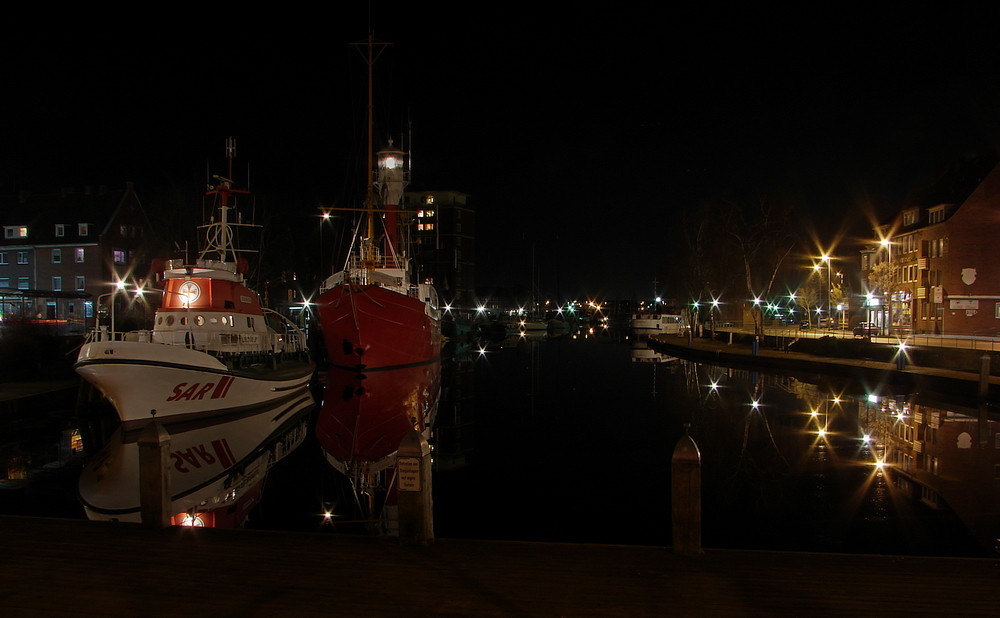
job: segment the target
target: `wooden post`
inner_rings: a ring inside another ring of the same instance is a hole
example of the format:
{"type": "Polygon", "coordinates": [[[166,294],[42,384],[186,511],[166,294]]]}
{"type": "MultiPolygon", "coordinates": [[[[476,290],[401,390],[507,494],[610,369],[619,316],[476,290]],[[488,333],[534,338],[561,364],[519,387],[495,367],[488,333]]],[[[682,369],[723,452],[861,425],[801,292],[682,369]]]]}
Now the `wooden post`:
{"type": "Polygon", "coordinates": [[[139,457],[139,485],[141,520],[144,526],[152,528],[162,528],[170,526],[170,512],[171,502],[169,462],[170,435],[155,418],[141,432],[138,439],[139,457]]]}
{"type": "Polygon", "coordinates": [[[981,359],[979,382],[979,387],[978,394],[981,401],[987,398],[989,387],[989,382],[991,367],[991,358],[989,354],[982,354],[981,359]]]}
{"type": "Polygon", "coordinates": [[[672,508],[673,552],[680,555],[697,555],[702,553],[701,542],[701,463],[700,452],[696,444],[689,435],[685,435],[676,445],[672,458],[671,472],[672,508]]]}
{"type": "Polygon", "coordinates": [[[402,440],[397,452],[397,486],[399,521],[399,537],[402,544],[426,545],[434,542],[433,520],[431,458],[429,445],[419,431],[411,430],[402,440]]]}

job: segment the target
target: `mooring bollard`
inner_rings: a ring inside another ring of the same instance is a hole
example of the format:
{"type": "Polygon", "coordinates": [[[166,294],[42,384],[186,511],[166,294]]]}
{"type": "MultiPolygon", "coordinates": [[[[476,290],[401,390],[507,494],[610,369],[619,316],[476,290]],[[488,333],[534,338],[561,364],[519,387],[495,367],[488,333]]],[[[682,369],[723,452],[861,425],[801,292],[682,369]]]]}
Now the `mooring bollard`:
{"type": "Polygon", "coordinates": [[[139,484],[141,520],[144,526],[152,528],[162,528],[170,526],[171,511],[170,474],[169,460],[170,435],[155,418],[141,432],[138,439],[139,459],[139,484]]]}
{"type": "Polygon", "coordinates": [[[700,452],[696,444],[689,435],[685,435],[677,444],[672,457],[671,469],[673,550],[674,554],[687,555],[702,554],[701,541],[701,463],[700,452]]]}
{"type": "Polygon", "coordinates": [[[431,459],[429,445],[419,431],[412,430],[403,437],[398,449],[396,461],[397,468],[399,527],[399,538],[401,543],[408,544],[426,545],[434,541],[433,520],[431,459]]]}

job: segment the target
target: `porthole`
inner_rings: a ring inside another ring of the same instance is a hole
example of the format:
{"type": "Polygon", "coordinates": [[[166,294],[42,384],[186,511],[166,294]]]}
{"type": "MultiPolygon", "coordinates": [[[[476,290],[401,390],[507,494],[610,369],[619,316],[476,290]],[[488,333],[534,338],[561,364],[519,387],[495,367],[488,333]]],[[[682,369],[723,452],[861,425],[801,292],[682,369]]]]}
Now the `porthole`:
{"type": "Polygon", "coordinates": [[[195,324],[200,327],[205,325],[205,320],[204,316],[200,315],[195,316],[195,324]]]}
{"type": "Polygon", "coordinates": [[[179,321],[180,325],[187,325],[187,323],[188,321],[186,316],[182,316],[179,321]]]}
{"type": "Polygon", "coordinates": [[[228,319],[225,315],[220,318],[222,326],[223,325],[227,325],[228,323],[228,319]]]}
{"type": "Polygon", "coordinates": [[[214,317],[211,317],[209,321],[212,325],[218,324],[218,318],[214,317]]]}
{"type": "Polygon", "coordinates": [[[174,323],[175,319],[173,315],[169,315],[168,317],[167,315],[166,322],[167,326],[172,326],[174,323]]]}

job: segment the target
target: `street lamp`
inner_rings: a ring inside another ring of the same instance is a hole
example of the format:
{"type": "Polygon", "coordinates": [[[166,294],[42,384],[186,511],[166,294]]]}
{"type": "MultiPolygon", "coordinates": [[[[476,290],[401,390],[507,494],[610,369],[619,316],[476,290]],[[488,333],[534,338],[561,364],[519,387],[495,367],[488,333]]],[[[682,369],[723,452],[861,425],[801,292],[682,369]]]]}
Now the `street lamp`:
{"type": "MultiPolygon", "coordinates": [[[[892,332],[891,328],[892,320],[892,294],[891,290],[884,289],[883,292],[884,300],[887,313],[884,322],[887,336],[891,336],[892,332]]],[[[892,253],[891,249],[892,245],[891,238],[885,237],[880,240],[880,245],[886,249],[887,257],[887,262],[890,266],[890,274],[891,272],[892,253]]]]}
{"type": "Polygon", "coordinates": [[[102,299],[110,297],[110,331],[112,340],[114,339],[115,325],[115,296],[117,292],[125,289],[126,285],[123,280],[118,280],[113,284],[112,291],[98,296],[97,303],[99,307],[102,305],[102,299]]]}
{"type": "Polygon", "coordinates": [[[831,275],[831,259],[829,255],[823,255],[821,259],[826,264],[827,276],[826,297],[827,319],[829,321],[832,315],[831,306],[831,290],[832,286],[831,275]]]}

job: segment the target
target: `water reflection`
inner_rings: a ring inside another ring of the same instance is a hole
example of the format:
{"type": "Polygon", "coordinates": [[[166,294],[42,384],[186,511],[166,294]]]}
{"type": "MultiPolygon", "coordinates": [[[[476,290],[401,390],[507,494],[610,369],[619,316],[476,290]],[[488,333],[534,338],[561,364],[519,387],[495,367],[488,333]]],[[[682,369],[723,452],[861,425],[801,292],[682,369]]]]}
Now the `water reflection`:
{"type": "Polygon", "coordinates": [[[811,376],[789,376],[680,361],[652,363],[641,342],[622,334],[607,337],[507,340],[450,368],[461,396],[441,418],[461,418],[454,435],[439,426],[438,458],[449,463],[436,467],[436,515],[442,535],[526,540],[669,544],[669,457],[687,422],[703,456],[704,546],[713,547],[935,555],[989,555],[997,535],[995,471],[999,463],[995,423],[946,403],[922,401],[918,394],[865,389],[864,385],[811,376]],[[459,459],[449,454],[458,434],[466,438],[459,459]]]}
{"type": "MultiPolygon", "coordinates": [[[[301,444],[309,427],[309,414],[313,405],[311,397],[301,397],[296,400],[249,413],[169,424],[169,475],[171,524],[216,527],[237,527],[243,524],[260,498],[269,469],[301,444]]],[[[84,469],[79,481],[79,497],[89,519],[140,522],[140,429],[125,430],[122,426],[84,469]]]]}
{"type": "Polygon", "coordinates": [[[996,470],[1000,462],[996,443],[997,423],[943,403],[921,403],[919,395],[864,391],[858,384],[811,382],[792,377],[733,370],[684,362],[689,389],[697,382],[700,407],[693,412],[692,434],[702,447],[706,473],[706,512],[741,514],[734,521],[716,520],[713,534],[718,545],[849,552],[939,555],[986,555],[993,551],[1000,526],[997,514],[996,470]]]}
{"type": "MultiPolygon", "coordinates": [[[[483,345],[475,343],[448,346],[443,368],[443,392],[433,439],[435,530],[438,537],[670,545],[669,458],[687,423],[703,457],[703,546],[883,554],[993,556],[1000,527],[1000,431],[994,414],[901,392],[815,376],[790,376],[687,362],[639,362],[628,331],[596,336],[515,337],[483,345]]],[[[310,433],[301,445],[271,469],[251,526],[341,533],[351,529],[322,517],[343,501],[310,433]]],[[[55,509],[75,500],[78,467],[67,495],[29,512],[12,500],[40,496],[24,488],[0,491],[3,513],[67,516],[55,509]]],[[[51,443],[69,442],[73,428],[62,418],[50,431],[51,443]]],[[[26,447],[11,454],[24,458],[26,447]]],[[[45,467],[38,458],[31,467],[45,467]]]]}

